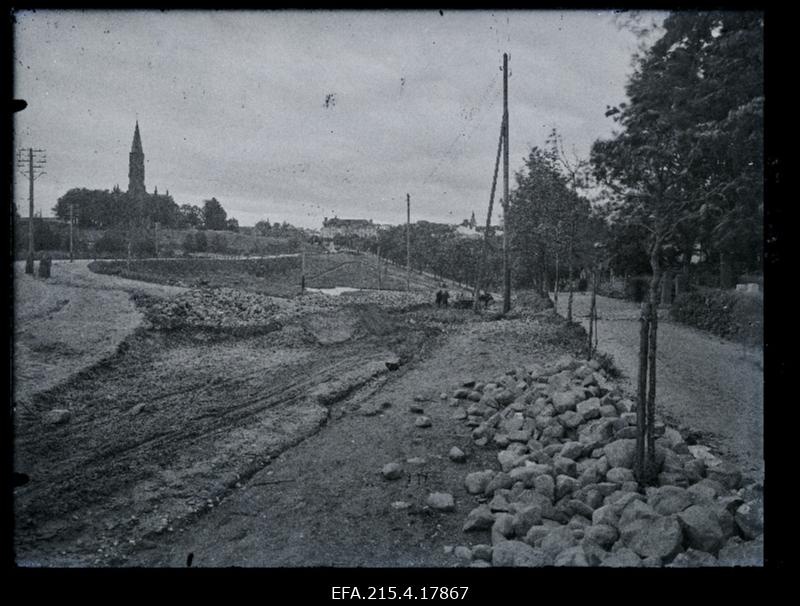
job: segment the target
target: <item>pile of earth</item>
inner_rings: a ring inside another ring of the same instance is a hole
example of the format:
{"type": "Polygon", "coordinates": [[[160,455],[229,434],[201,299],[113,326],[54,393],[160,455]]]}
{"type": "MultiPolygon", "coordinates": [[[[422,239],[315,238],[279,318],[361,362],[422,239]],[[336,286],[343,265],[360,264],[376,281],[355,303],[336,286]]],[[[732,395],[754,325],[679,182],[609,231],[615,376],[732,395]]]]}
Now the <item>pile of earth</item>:
{"type": "MultiPolygon", "coordinates": [[[[461,564],[475,567],[562,566],[642,567],[763,566],[763,490],[760,484],[743,485],[741,472],[714,456],[705,445],[688,444],[677,430],[657,423],[657,482],[643,488],[634,476],[636,421],[636,406],[612,383],[597,361],[580,361],[568,355],[546,367],[518,368],[490,382],[466,381],[450,400],[456,416],[473,428],[472,439],[478,447],[498,449],[499,469],[487,469],[466,474],[465,489],[476,500],[463,525],[463,532],[478,539],[474,545],[460,545],[451,550],[461,564]]],[[[451,494],[431,493],[426,506],[442,512],[456,511],[451,494]]],[[[402,468],[383,468],[386,479],[402,477],[402,468]]],[[[453,461],[464,461],[465,454],[455,447],[449,455],[453,461]]]]}

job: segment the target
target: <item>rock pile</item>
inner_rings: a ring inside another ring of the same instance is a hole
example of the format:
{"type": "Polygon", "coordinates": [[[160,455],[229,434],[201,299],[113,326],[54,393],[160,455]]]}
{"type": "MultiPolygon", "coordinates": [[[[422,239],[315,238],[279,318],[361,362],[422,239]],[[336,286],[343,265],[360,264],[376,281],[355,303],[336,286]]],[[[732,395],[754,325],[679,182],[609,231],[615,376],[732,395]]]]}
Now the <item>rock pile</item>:
{"type": "Polygon", "coordinates": [[[270,297],[228,288],[201,289],[189,290],[172,298],[154,301],[146,313],[146,317],[154,327],[162,329],[189,328],[228,328],[262,326],[267,325],[275,321],[277,306],[270,297]]]}
{"type": "Polygon", "coordinates": [[[675,429],[659,425],[657,442],[658,484],[641,489],[634,476],[636,406],[611,383],[595,361],[578,361],[566,355],[547,367],[518,368],[491,382],[466,381],[454,394],[450,404],[460,410],[476,445],[497,449],[498,468],[469,473],[465,479],[465,490],[476,498],[476,506],[468,515],[462,528],[465,533],[487,532],[491,545],[483,543],[458,551],[460,563],[473,566],[546,566],[673,567],[763,565],[763,499],[760,485],[742,486],[742,476],[734,467],[708,454],[708,449],[689,447],[675,429]]]}

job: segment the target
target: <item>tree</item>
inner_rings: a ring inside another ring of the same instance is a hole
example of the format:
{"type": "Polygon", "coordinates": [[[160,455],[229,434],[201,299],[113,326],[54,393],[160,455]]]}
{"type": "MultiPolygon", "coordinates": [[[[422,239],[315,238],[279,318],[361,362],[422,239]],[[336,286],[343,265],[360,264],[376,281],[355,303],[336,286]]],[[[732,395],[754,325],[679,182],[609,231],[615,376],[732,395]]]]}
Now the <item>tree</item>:
{"type": "Polygon", "coordinates": [[[237,232],[239,231],[239,224],[237,219],[235,218],[231,218],[226,221],[226,228],[228,231],[237,232]]]}
{"type": "Polygon", "coordinates": [[[633,229],[637,232],[652,273],[649,292],[641,313],[638,397],[637,477],[642,481],[651,481],[656,473],[654,428],[656,387],[657,309],[660,298],[660,284],[666,263],[674,262],[676,249],[698,239],[706,239],[707,245],[718,246],[724,261],[724,240],[712,238],[728,216],[746,214],[742,201],[761,193],[749,171],[742,177],[738,152],[731,152],[719,144],[732,145],[734,133],[748,132],[752,140],[757,140],[761,129],[757,119],[764,99],[757,96],[758,86],[745,85],[759,74],[758,65],[734,75],[721,70],[719,65],[759,64],[760,54],[747,51],[741,41],[758,39],[758,17],[724,13],[675,13],[664,21],[664,35],[636,59],[635,69],[625,89],[630,100],[610,113],[621,128],[612,139],[595,141],[591,156],[596,178],[607,186],[610,198],[609,221],[624,226],[616,232],[633,229]],[[716,101],[729,94],[730,80],[745,79],[731,103],[736,109],[717,111],[716,101]],[[717,214],[716,226],[705,233],[700,229],[712,214],[717,214]]]}
{"type": "Polygon", "coordinates": [[[203,204],[203,223],[206,230],[225,230],[226,226],[227,213],[216,198],[212,198],[209,200],[205,200],[203,204]]]}
{"type": "Polygon", "coordinates": [[[180,205],[179,214],[179,221],[182,227],[197,228],[201,228],[204,222],[203,211],[199,206],[187,204],[180,205]]]}

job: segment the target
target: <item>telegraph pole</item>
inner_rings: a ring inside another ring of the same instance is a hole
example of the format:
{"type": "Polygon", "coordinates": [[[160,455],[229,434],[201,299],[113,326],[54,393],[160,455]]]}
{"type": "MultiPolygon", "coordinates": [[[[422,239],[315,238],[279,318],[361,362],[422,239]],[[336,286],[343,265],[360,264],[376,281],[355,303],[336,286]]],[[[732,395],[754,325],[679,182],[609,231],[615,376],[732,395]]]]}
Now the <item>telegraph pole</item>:
{"type": "Polygon", "coordinates": [[[73,236],[74,214],[74,203],[70,203],[70,222],[69,235],[70,251],[70,255],[69,259],[72,263],[74,258],[73,245],[73,236]]]}
{"type": "Polygon", "coordinates": [[[159,244],[158,237],[159,222],[157,220],[154,224],[154,237],[155,257],[157,258],[159,257],[158,244],[159,244]]]}
{"type": "Polygon", "coordinates": [[[510,285],[510,272],[508,236],[509,223],[508,219],[509,199],[509,125],[508,102],[508,54],[504,52],[503,59],[503,82],[504,110],[503,117],[504,131],[503,164],[504,189],[503,200],[503,252],[504,292],[503,313],[507,313],[510,309],[511,288],[510,285]]]}
{"type": "Polygon", "coordinates": [[[407,291],[411,290],[410,289],[410,279],[411,267],[410,258],[411,260],[410,251],[410,194],[407,193],[407,227],[406,232],[407,254],[407,291]]]}
{"type": "Polygon", "coordinates": [[[378,289],[382,291],[382,279],[381,270],[382,272],[381,263],[380,248],[380,244],[378,244],[377,251],[377,260],[378,282],[378,289]]]}
{"type": "Polygon", "coordinates": [[[29,274],[34,274],[34,232],[33,228],[34,214],[34,180],[46,173],[42,170],[46,162],[45,150],[39,149],[27,148],[27,162],[25,158],[25,149],[19,151],[17,162],[18,167],[23,175],[29,178],[29,223],[28,228],[29,244],[25,272],[29,274]]]}

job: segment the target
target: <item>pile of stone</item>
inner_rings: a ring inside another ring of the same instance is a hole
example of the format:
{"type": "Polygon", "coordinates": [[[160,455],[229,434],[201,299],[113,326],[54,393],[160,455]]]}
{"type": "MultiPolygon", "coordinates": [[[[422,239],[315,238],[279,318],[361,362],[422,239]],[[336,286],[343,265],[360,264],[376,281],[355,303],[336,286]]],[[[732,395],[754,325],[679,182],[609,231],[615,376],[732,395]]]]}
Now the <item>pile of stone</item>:
{"type": "Polygon", "coordinates": [[[567,355],[548,367],[519,368],[488,383],[468,381],[452,395],[456,416],[474,428],[471,435],[476,445],[497,449],[499,468],[468,473],[465,480],[466,491],[475,497],[477,506],[468,514],[463,529],[467,536],[487,537],[478,544],[458,547],[453,552],[465,566],[548,566],[671,567],[763,565],[763,492],[758,483],[743,487],[741,472],[714,456],[703,446],[689,446],[678,431],[662,424],[657,427],[657,484],[642,489],[634,476],[636,421],[635,404],[621,393],[595,361],[578,361],[567,355]]]}
{"type": "Polygon", "coordinates": [[[275,321],[277,306],[271,297],[228,288],[201,289],[189,290],[169,299],[155,300],[146,313],[146,317],[154,327],[162,329],[189,328],[229,328],[266,326],[275,321]]]}

